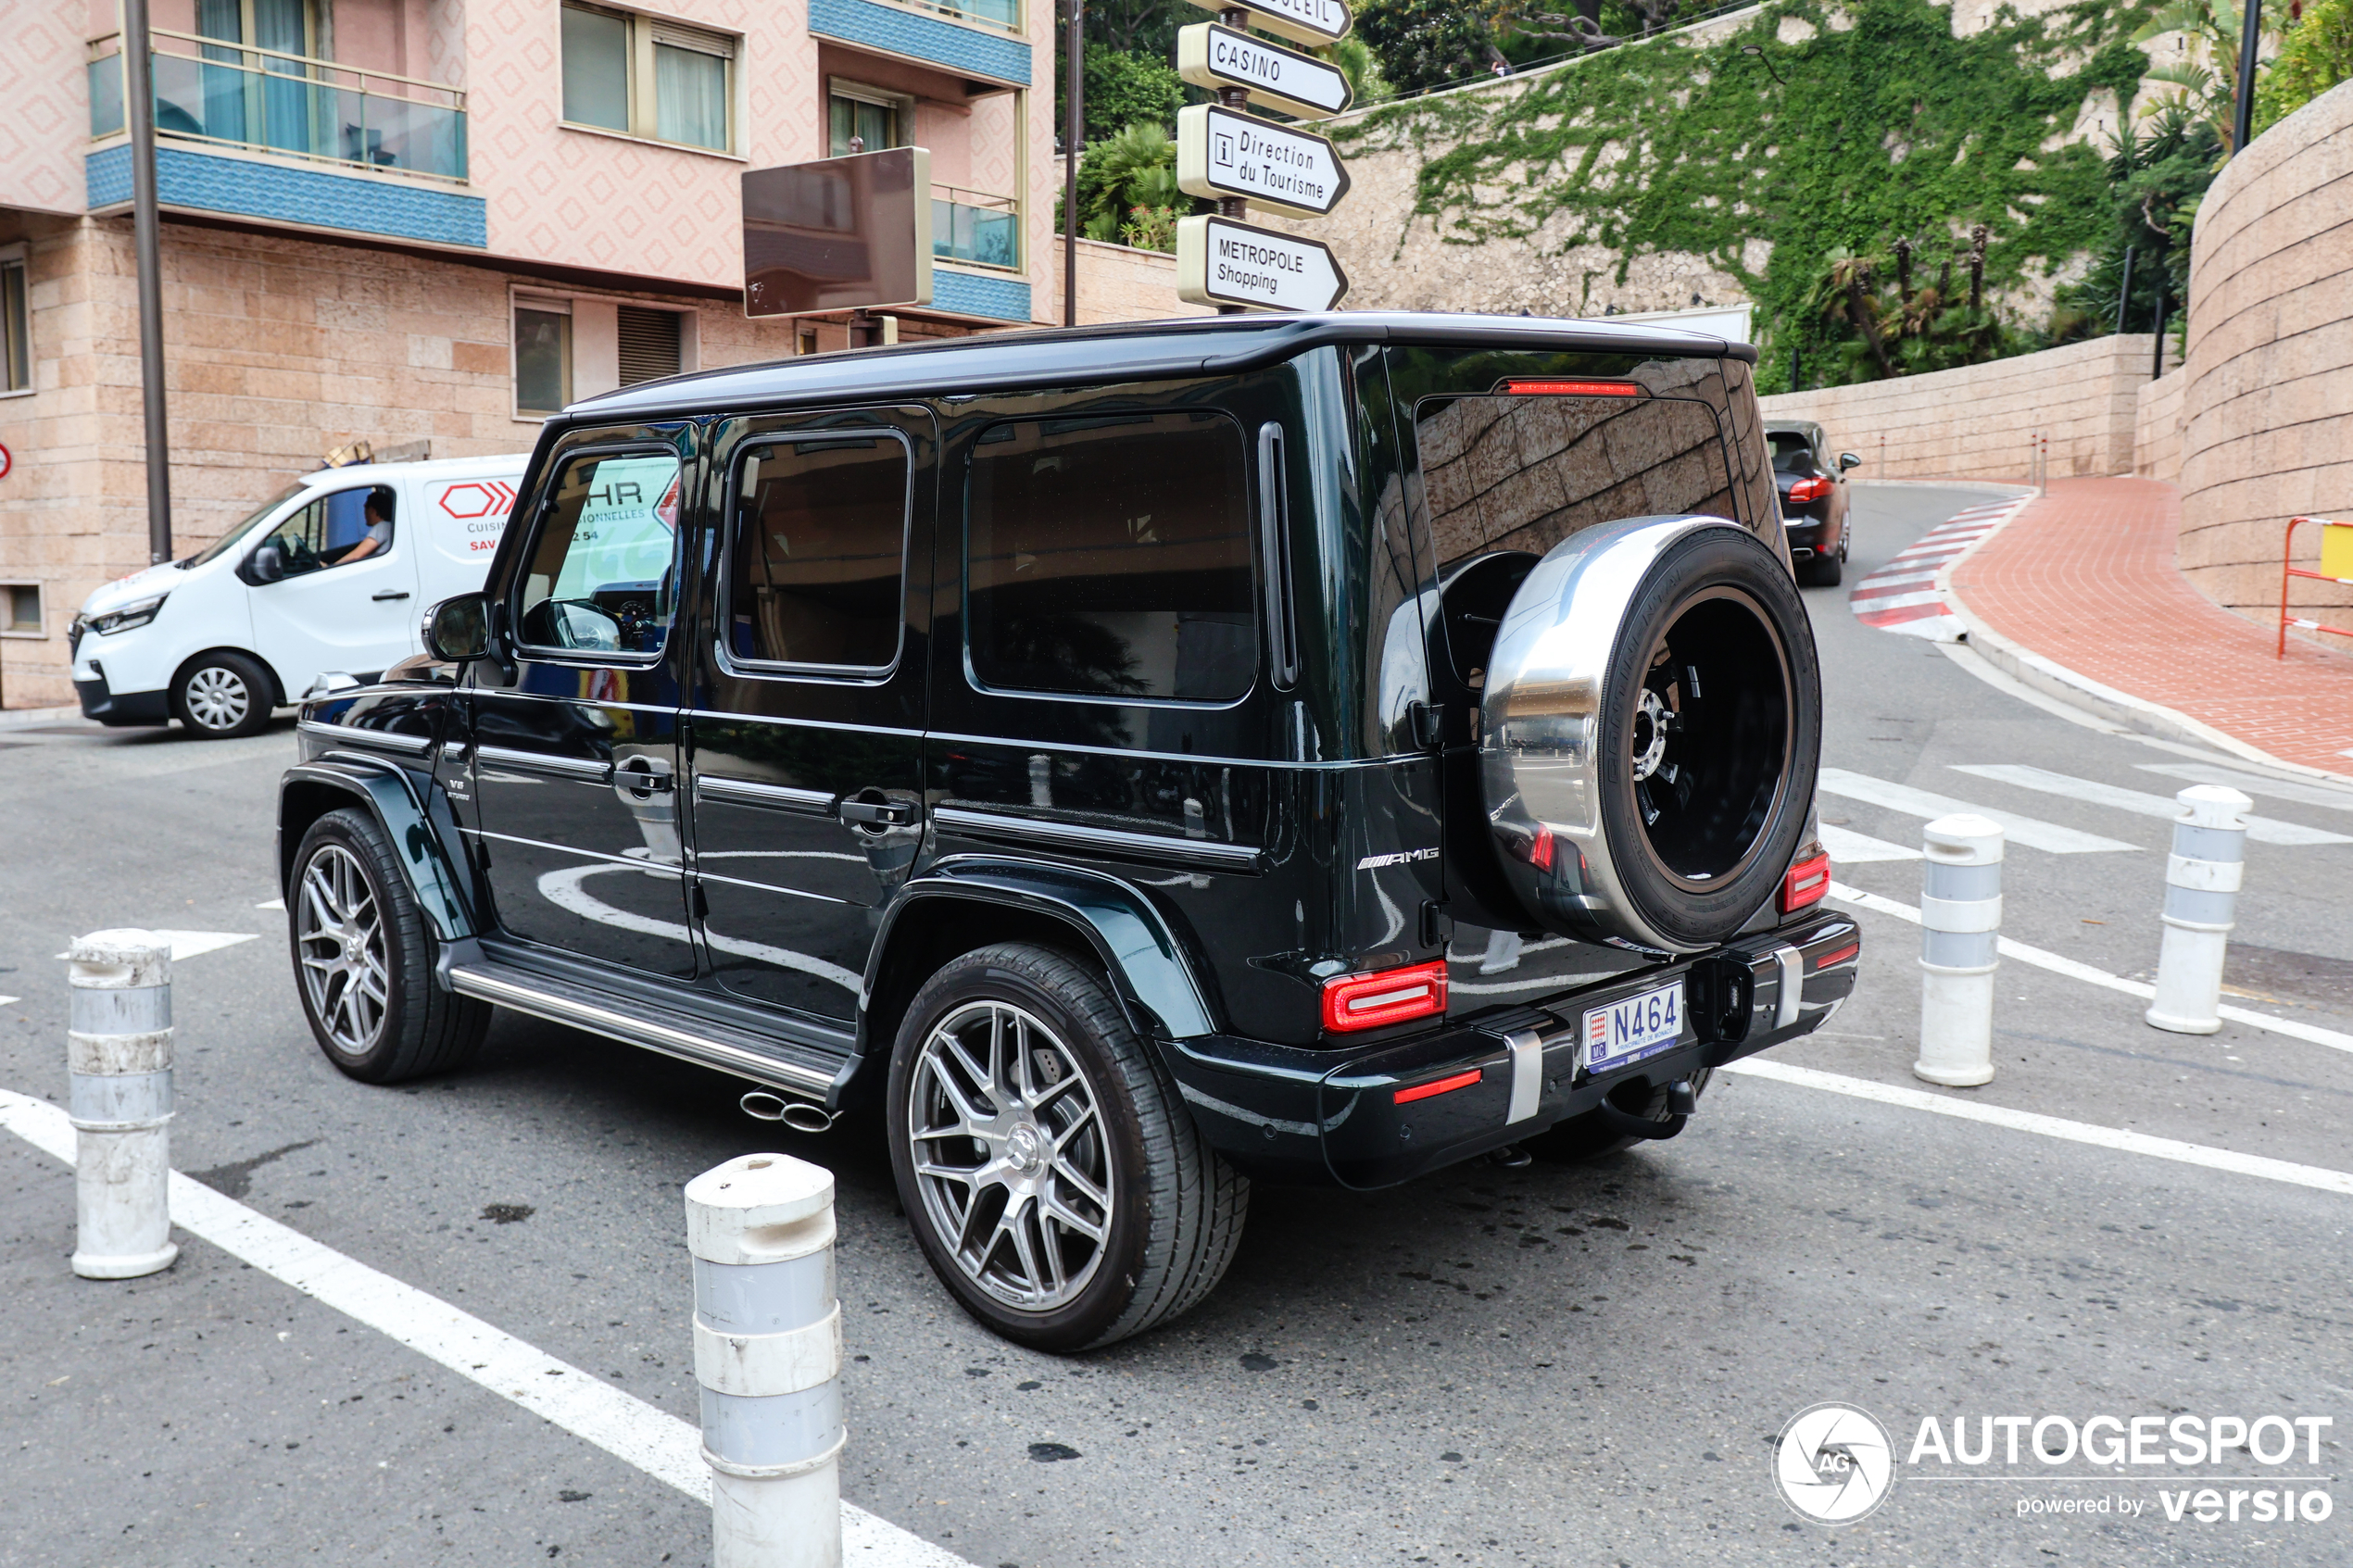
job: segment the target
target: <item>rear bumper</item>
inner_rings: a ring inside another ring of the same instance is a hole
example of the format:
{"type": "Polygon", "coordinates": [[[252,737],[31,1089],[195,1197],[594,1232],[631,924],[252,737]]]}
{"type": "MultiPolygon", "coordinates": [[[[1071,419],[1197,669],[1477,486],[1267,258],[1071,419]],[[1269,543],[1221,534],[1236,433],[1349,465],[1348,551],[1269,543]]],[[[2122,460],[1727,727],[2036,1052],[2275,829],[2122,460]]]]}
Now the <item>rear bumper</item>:
{"type": "Polygon", "coordinates": [[[1834,548],[1836,541],[1831,532],[1831,522],[1827,515],[1816,515],[1810,511],[1802,509],[1784,518],[1784,534],[1793,553],[1803,551],[1802,558],[1818,553],[1825,553],[1834,548]]]}
{"type": "Polygon", "coordinates": [[[1636,1080],[1662,1085],[1806,1035],[1821,1025],[1854,989],[1860,929],[1844,916],[1826,914],[1801,926],[1744,939],[1709,956],[1355,1053],[1269,1045],[1223,1035],[1177,1042],[1167,1047],[1169,1064],[1198,1125],[1227,1158],[1263,1179],[1369,1188],[1393,1185],[1525,1138],[1596,1108],[1615,1090],[1636,1080]],[[1579,1029],[1585,1010],[1658,988],[1680,976],[1685,984],[1684,1031],[1677,1046],[1659,1055],[1596,1077],[1581,1065],[1579,1029]],[[1467,1086],[1399,1105],[1396,1093],[1475,1071],[1478,1079],[1467,1086]]]}
{"type": "Polygon", "coordinates": [[[166,724],[170,720],[169,694],[162,690],[136,693],[112,693],[102,670],[94,679],[72,682],[84,718],[113,726],[166,724]]]}

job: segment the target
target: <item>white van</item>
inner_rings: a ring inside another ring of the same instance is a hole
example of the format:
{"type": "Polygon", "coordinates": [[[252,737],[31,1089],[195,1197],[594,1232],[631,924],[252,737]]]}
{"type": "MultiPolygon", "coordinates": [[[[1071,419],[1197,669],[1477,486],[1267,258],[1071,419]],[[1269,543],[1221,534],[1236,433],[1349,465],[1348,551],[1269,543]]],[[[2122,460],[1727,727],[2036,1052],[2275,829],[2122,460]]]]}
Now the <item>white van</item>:
{"type": "Polygon", "coordinates": [[[444,598],[480,588],[515,499],[529,454],[507,456],[328,469],[306,475],[193,558],[159,565],[104,586],[89,596],[71,629],[73,681],[84,716],[110,725],[161,724],[174,717],[199,737],[224,738],[258,733],[274,708],[299,698],[320,674],[341,671],[367,680],[420,650],[422,609],[444,598]]]}

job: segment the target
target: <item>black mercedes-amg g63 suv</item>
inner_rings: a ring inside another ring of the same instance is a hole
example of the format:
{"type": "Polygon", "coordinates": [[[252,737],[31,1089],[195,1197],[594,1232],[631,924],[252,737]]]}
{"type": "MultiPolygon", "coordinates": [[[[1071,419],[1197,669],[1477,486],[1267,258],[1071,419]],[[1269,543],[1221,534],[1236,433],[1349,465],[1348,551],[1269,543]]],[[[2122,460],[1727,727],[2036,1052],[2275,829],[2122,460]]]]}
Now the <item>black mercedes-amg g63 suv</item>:
{"type": "Polygon", "coordinates": [[[1511,1146],[1579,1156],[1680,1131],[1714,1067],[1817,1028],[1853,987],[1858,930],[1820,905],[1831,870],[1811,829],[1820,710],[1816,654],[1784,545],[1745,346],[1666,330],[1562,320],[1343,312],[971,337],[698,373],[587,399],[547,424],[483,591],[433,608],[421,657],[307,702],[280,809],[281,864],[297,987],[321,1047],[346,1074],[376,1084],[452,1068],[505,1006],[738,1074],[799,1128],[877,1101],[910,1222],[947,1288],[1000,1334],[1050,1350],[1096,1346],[1156,1325],[1205,1296],[1233,1256],[1252,1178],[1377,1187],[1511,1146]]]}

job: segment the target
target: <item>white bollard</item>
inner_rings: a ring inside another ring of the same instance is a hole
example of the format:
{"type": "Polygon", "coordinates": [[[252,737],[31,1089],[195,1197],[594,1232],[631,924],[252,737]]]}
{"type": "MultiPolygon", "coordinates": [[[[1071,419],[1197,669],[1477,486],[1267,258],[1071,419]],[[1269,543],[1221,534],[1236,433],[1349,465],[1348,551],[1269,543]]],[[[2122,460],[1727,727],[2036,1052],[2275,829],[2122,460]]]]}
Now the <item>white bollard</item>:
{"type": "Polygon", "coordinates": [[[1975,1086],[1990,1082],[1994,1074],[1991,1052],[1993,1001],[2002,907],[2000,882],[2004,846],[2002,827],[1985,817],[1965,813],[1936,819],[1924,829],[1925,862],[1921,905],[1923,985],[1919,1054],[1912,1072],[1922,1080],[1950,1086],[1975,1086]]]}
{"type": "Polygon", "coordinates": [[[2210,1035],[2220,1030],[2219,1005],[2228,935],[2233,926],[2235,896],[2242,884],[2246,826],[2243,816],[2254,804],[2247,796],[2227,786],[2199,785],[2182,789],[2175,798],[2181,807],[2168,864],[2160,955],[2153,1004],[2144,1014],[2148,1024],[2175,1033],[2210,1035]]]}
{"type": "Polygon", "coordinates": [[[837,1568],[843,1558],[837,1460],[846,1440],[837,1380],[842,1358],[840,1319],[835,1286],[833,1181],[829,1171],[780,1154],[752,1154],[729,1160],[689,1182],[685,1192],[696,1300],[693,1332],[705,1458],[712,1473],[713,1568],[837,1568]]]}
{"type": "Polygon", "coordinates": [[[77,938],[69,947],[69,1116],[77,1132],[77,1247],[70,1262],[74,1273],[85,1278],[113,1279],[141,1277],[169,1268],[179,1249],[170,1239],[168,1124],[172,1113],[172,1035],[169,941],[145,930],[108,930],[77,938]]]}

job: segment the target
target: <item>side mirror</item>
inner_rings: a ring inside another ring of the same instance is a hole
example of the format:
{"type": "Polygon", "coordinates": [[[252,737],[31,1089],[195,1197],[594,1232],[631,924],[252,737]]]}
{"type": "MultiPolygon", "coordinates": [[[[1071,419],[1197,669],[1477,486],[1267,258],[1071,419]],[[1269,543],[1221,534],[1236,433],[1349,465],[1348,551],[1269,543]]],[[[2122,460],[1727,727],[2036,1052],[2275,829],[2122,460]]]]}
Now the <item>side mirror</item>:
{"type": "Polygon", "coordinates": [[[258,546],[248,558],[238,574],[251,585],[262,585],[282,581],[286,575],[284,558],[282,547],[273,541],[258,546]]]}
{"type": "Polygon", "coordinates": [[[1860,467],[1863,460],[1853,451],[1840,454],[1837,466],[1842,472],[1860,467]]]}
{"type": "Polygon", "coordinates": [[[436,659],[460,664],[485,657],[489,650],[489,601],[486,594],[477,592],[459,596],[440,602],[429,608],[423,621],[422,639],[427,651],[436,659]]]}

